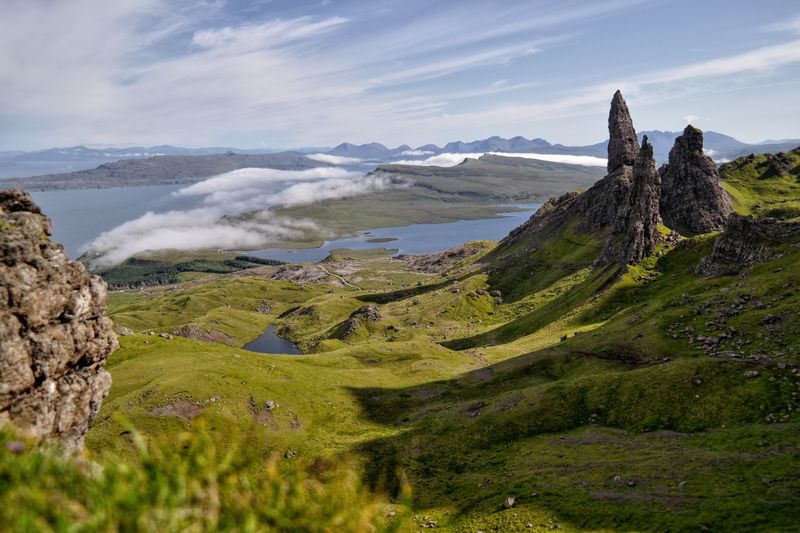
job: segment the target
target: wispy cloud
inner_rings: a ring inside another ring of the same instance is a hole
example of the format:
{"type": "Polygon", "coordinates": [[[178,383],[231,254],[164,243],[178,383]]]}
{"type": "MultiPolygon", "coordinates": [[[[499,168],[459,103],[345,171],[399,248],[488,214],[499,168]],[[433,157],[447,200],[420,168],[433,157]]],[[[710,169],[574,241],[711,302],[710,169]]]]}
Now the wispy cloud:
{"type": "Polygon", "coordinates": [[[363,160],[359,158],[339,156],[321,153],[314,154],[307,154],[306,157],[310,159],[336,165],[342,165],[357,164],[363,162],[363,160]]]}
{"type": "Polygon", "coordinates": [[[198,47],[206,49],[232,49],[240,53],[260,50],[318,36],[348,22],[348,18],[340,17],[332,17],[317,21],[307,17],[302,17],[297,19],[287,20],[274,20],[261,24],[246,24],[235,27],[230,26],[218,29],[210,29],[195,32],[192,38],[192,44],[198,47]]]}
{"type": "MultiPolygon", "coordinates": [[[[437,142],[496,134],[551,136],[549,131],[529,131],[549,120],[575,118],[574,124],[547,124],[578,136],[587,130],[580,116],[600,112],[618,86],[651,102],[675,99],[691,90],[711,90],[720,79],[775,75],[800,61],[800,42],[786,34],[800,32],[797,15],[739,32],[735,42],[719,43],[692,57],[669,47],[652,58],[637,50],[651,41],[680,42],[697,34],[689,25],[651,25],[654,10],[701,9],[705,7],[641,0],[560,1],[534,0],[444,2],[384,0],[369,2],[335,2],[323,8],[321,1],[289,3],[249,3],[179,0],[4,0],[0,6],[0,96],[7,105],[0,108],[0,145],[8,148],[79,144],[297,145],[332,145],[346,139],[361,142],[379,141],[391,144],[437,142]],[[634,46],[621,46],[616,37],[622,30],[634,46]]],[[[762,13],[755,4],[737,9],[762,13]]]]}

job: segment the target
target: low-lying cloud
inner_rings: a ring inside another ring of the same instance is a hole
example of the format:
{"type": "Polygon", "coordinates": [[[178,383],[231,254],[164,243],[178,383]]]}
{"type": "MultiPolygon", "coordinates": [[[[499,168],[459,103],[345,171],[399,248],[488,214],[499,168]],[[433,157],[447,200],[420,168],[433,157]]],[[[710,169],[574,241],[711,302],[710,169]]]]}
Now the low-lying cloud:
{"type": "Polygon", "coordinates": [[[231,249],[253,249],[267,246],[283,240],[303,240],[311,235],[327,236],[324,230],[309,220],[274,215],[269,209],[276,206],[294,206],[377,192],[396,185],[387,178],[350,172],[337,168],[318,168],[301,171],[247,168],[225,173],[176,191],[173,195],[180,197],[195,197],[199,204],[194,208],[161,213],[149,212],[100,235],[88,247],[92,255],[91,266],[95,269],[108,268],[142,252],[165,250],[231,249]]]}
{"type": "Polygon", "coordinates": [[[421,160],[402,160],[391,162],[395,164],[433,166],[449,167],[459,165],[466,159],[477,159],[484,155],[492,155],[504,157],[514,157],[569,164],[588,166],[598,166],[603,167],[607,166],[607,159],[593,156],[558,154],[518,153],[496,152],[481,152],[479,153],[443,153],[421,160]]]}
{"type": "Polygon", "coordinates": [[[422,150],[418,150],[414,149],[416,150],[405,150],[400,153],[400,155],[405,156],[425,156],[432,155],[435,153],[432,151],[422,150]]]}
{"type": "Polygon", "coordinates": [[[363,160],[359,158],[342,156],[320,153],[306,155],[307,158],[317,161],[337,165],[344,165],[357,164],[363,162],[363,160]]]}

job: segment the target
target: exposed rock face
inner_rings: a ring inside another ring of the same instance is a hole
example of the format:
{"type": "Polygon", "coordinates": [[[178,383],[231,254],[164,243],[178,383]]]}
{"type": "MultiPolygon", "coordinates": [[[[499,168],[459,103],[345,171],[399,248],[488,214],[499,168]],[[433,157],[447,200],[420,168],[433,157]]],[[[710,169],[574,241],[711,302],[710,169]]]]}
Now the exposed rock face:
{"type": "Polygon", "coordinates": [[[660,207],[662,218],[667,226],[682,232],[703,233],[724,229],[725,223],[731,212],[730,200],[722,185],[716,165],[703,151],[703,132],[689,124],[685,129],[682,135],[677,138],[669,156],[669,163],[661,168],[661,196],[660,207]]]}
{"type": "Polygon", "coordinates": [[[764,175],[768,177],[777,176],[787,176],[797,163],[792,156],[783,152],[780,152],[775,154],[766,154],[766,162],[768,166],[768,170],[764,175]]]}
{"type": "Polygon", "coordinates": [[[661,221],[659,211],[660,177],[656,169],[652,146],[645,138],[641,149],[626,103],[618,90],[613,98],[609,115],[608,175],[584,193],[568,193],[557,199],[551,199],[527,222],[513,231],[500,244],[498,248],[509,247],[524,234],[538,232],[543,235],[557,234],[565,229],[573,221],[577,220],[577,231],[583,233],[597,233],[605,239],[604,248],[596,263],[601,265],[613,263],[635,264],[654,252],[660,237],[658,226],[661,221]]]}
{"type": "Polygon", "coordinates": [[[36,436],[60,439],[69,450],[81,447],[90,420],[96,415],[111,384],[110,375],[103,369],[107,356],[118,346],[111,320],[105,317],[106,286],[101,278],[89,275],[80,263],[68,261],[62,246],[50,240],[51,222],[41,212],[27,193],[21,190],[0,191],[0,426],[11,421],[17,428],[36,436]]]}
{"type": "Polygon", "coordinates": [[[709,277],[714,277],[736,274],[758,262],[770,260],[774,255],[769,245],[784,242],[791,237],[800,236],[800,223],[783,222],[772,218],[756,219],[733,214],[727,222],[727,228],[716,240],[712,254],[702,259],[699,264],[697,270],[698,274],[709,277]]]}
{"type": "Polygon", "coordinates": [[[639,145],[628,107],[619,89],[613,96],[608,122],[609,131],[608,158],[607,168],[609,175],[624,165],[632,166],[639,151],[639,145]]]}
{"type": "Polygon", "coordinates": [[[171,333],[173,335],[210,343],[222,343],[232,346],[236,346],[236,341],[224,332],[216,330],[206,330],[195,325],[189,324],[173,329],[171,333]]]}
{"type": "Polygon", "coordinates": [[[618,215],[612,231],[607,240],[604,249],[598,262],[602,264],[617,262],[624,264],[637,264],[646,257],[653,254],[661,236],[658,227],[661,221],[659,213],[660,177],[656,169],[652,146],[645,135],[641,148],[635,158],[632,174],[632,180],[625,201],[617,205],[618,215]]]}
{"type": "Polygon", "coordinates": [[[382,317],[379,306],[375,304],[368,304],[353,312],[344,324],[342,336],[347,336],[351,334],[361,327],[364,324],[370,322],[376,322],[380,321],[382,317]]]}

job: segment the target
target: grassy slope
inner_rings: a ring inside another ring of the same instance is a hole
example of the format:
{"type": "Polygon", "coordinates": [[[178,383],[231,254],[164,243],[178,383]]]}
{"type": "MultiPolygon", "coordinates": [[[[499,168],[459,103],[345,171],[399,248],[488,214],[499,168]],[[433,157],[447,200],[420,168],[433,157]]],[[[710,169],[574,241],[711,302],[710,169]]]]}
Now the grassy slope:
{"type": "MultiPolygon", "coordinates": [[[[593,240],[567,232],[565,239],[545,235],[520,267],[488,275],[474,263],[488,248],[442,272],[414,272],[406,263],[380,255],[340,252],[325,266],[364,290],[344,286],[331,276],[326,283],[296,283],[267,279],[255,271],[235,279],[196,281],[183,287],[113,294],[110,307],[112,318],[141,332],[190,323],[221,329],[243,344],[270,322],[313,354],[299,357],[254,354],[231,347],[178,339],[168,340],[139,333],[121,338],[122,348],[108,361],[115,385],[86,441],[93,450],[130,447],[119,414],[150,434],[168,434],[191,426],[198,412],[218,439],[226,442],[238,428],[256,426],[252,444],[261,454],[296,452],[290,463],[308,464],[321,455],[357,454],[369,483],[397,489],[399,468],[412,483],[414,511],[437,520],[443,529],[473,531],[547,529],[557,524],[566,530],[601,529],[680,530],[707,527],[726,530],[789,529],[797,523],[800,491],[796,475],[800,401],[800,327],[791,317],[800,314],[799,242],[783,243],[775,261],[757,265],[741,276],[705,280],[694,273],[697,262],[711,251],[713,236],[699,236],[653,258],[610,283],[613,273],[588,269],[593,240]],[[382,318],[343,338],[335,332],[353,311],[368,302],[379,302],[382,318]],[[274,303],[271,316],[253,312],[262,298],[274,303]],[[727,334],[712,350],[697,339],[727,334]],[[506,292],[502,301],[483,291],[500,285],[506,292]],[[501,509],[506,496],[518,498],[514,510],[501,509]],[[283,312],[298,307],[315,309],[305,314],[283,312]],[[273,411],[262,408],[268,399],[278,403],[273,411]]],[[[755,176],[741,176],[737,190],[758,190],[755,176]]]]}
{"type": "Polygon", "coordinates": [[[800,219],[800,147],[786,154],[793,157],[796,164],[787,175],[775,176],[770,174],[767,156],[763,155],[752,158],[741,158],[721,166],[720,173],[726,189],[734,199],[734,210],[739,214],[759,217],[770,216],[786,219],[800,219]]]}

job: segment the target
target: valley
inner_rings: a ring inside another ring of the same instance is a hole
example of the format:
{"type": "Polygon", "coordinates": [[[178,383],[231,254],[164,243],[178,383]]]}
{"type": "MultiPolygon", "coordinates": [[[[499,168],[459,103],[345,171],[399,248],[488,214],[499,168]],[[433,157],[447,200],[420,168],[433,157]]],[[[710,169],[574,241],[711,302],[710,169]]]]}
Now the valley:
{"type": "MultiPolygon", "coordinates": [[[[121,347],[107,363],[115,383],[87,437],[88,449],[132,453],[127,423],[150,435],[176,434],[203,421],[214,440],[226,446],[241,438],[263,454],[277,453],[287,464],[309,466],[322,457],[353,457],[366,484],[389,498],[381,508],[385,517],[401,516],[409,529],[432,527],[447,531],[501,530],[789,530],[796,523],[799,490],[795,475],[800,385],[800,330],[791,318],[800,312],[799,278],[800,230],[792,202],[798,197],[798,150],[780,157],[743,158],[721,168],[721,183],[734,211],[728,229],[679,236],[661,224],[649,234],[640,227],[606,223],[595,209],[626,198],[583,204],[584,199],[607,194],[642,167],[628,165],[628,145],[620,144],[617,167],[585,195],[568,194],[549,203],[501,242],[477,241],[422,256],[394,256],[388,251],[336,250],[320,264],[262,266],[231,274],[206,277],[172,286],[111,293],[108,312],[122,334],[121,347]],[[271,325],[305,355],[267,355],[239,349],[271,325]],[[642,247],[649,237],[655,240],[654,250],[638,259],[614,259],[642,247]],[[624,237],[638,240],[620,250],[613,245],[624,237]]],[[[714,208],[713,197],[693,199],[695,213],[714,208]]],[[[623,140],[628,133],[624,109],[619,128],[623,140]]]]}

